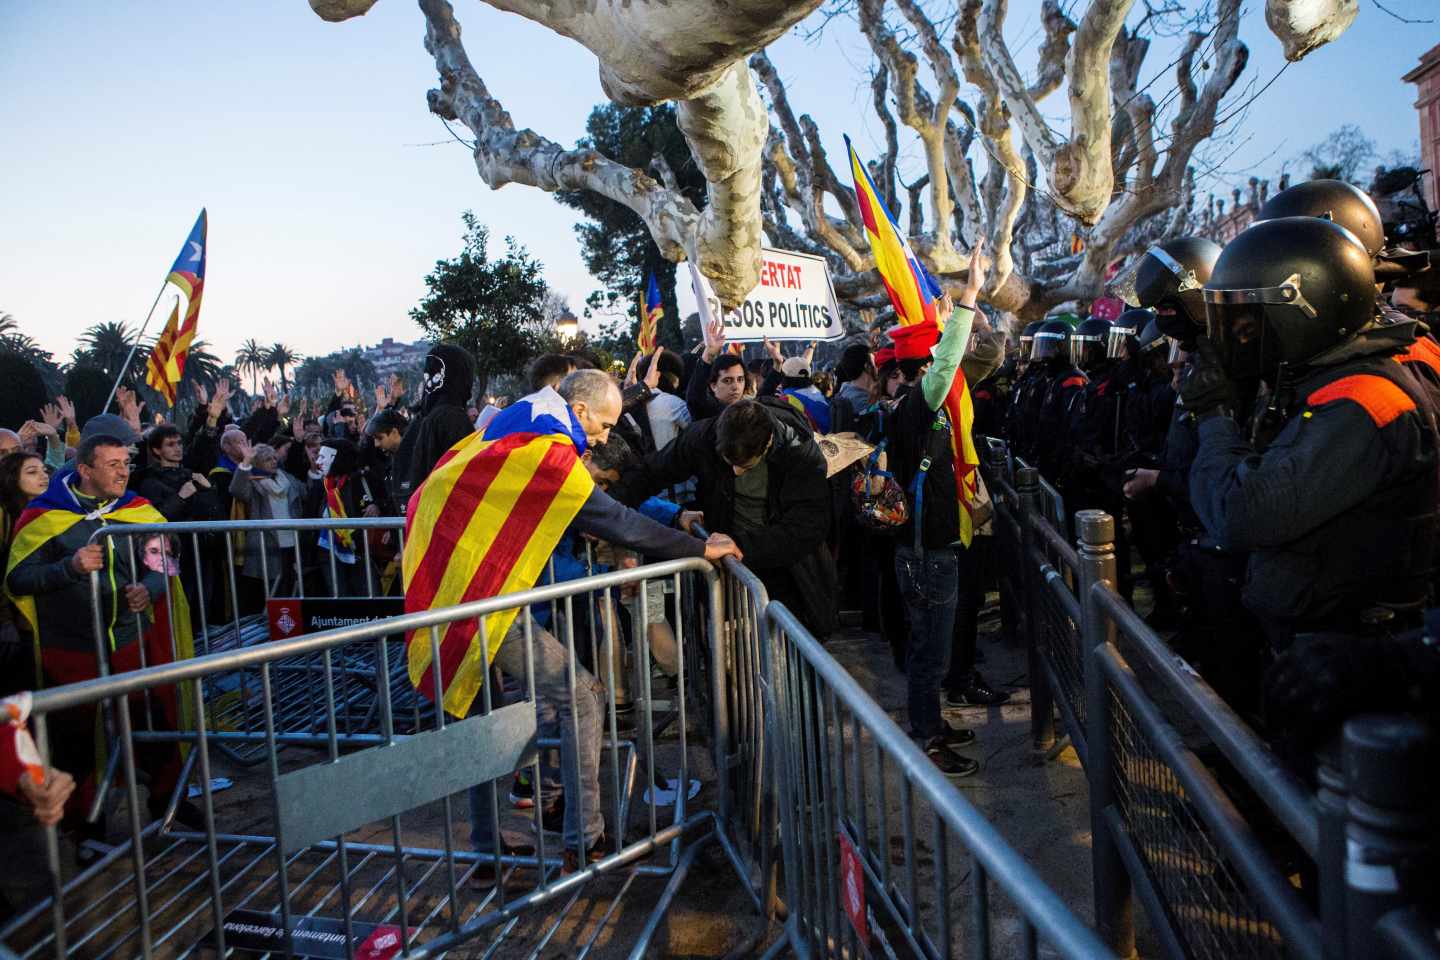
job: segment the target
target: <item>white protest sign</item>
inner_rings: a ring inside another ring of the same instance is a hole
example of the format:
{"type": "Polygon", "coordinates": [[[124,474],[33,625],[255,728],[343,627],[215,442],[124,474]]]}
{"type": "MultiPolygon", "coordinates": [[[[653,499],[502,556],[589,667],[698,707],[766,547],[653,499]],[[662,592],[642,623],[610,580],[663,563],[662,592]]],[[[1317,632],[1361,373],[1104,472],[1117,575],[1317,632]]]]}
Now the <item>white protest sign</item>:
{"type": "MultiPolygon", "coordinates": [[[[760,281],[738,308],[725,315],[726,338],[732,342],[771,340],[829,340],[844,337],[844,330],[827,263],[822,257],[762,247],[762,261],[760,281]]],[[[691,262],[689,269],[702,325],[708,325],[720,312],[720,303],[709,282],[691,262]]]]}

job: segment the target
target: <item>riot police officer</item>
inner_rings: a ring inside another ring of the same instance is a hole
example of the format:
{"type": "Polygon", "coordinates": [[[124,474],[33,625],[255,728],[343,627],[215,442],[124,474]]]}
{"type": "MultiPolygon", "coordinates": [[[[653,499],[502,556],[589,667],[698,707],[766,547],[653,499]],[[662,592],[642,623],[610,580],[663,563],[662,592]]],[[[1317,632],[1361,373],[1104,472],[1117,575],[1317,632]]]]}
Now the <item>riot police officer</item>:
{"type": "Polygon", "coordinates": [[[1199,444],[1189,483],[1192,505],[1208,533],[1224,546],[1251,551],[1242,595],[1246,606],[1259,620],[1272,650],[1284,650],[1297,636],[1316,631],[1369,634],[1415,626],[1427,594],[1434,544],[1438,462],[1434,409],[1425,390],[1392,356],[1415,338],[1414,325],[1375,323],[1375,283],[1368,253],[1351,232],[1324,219],[1288,217],[1254,223],[1225,247],[1204,290],[1209,325],[1180,394],[1183,407],[1197,417],[1199,444]],[[1235,379],[1256,374],[1269,388],[1280,427],[1264,452],[1255,449],[1232,417],[1235,379]]]}
{"type": "Polygon", "coordinates": [[[1034,436],[1033,420],[1027,421],[1027,415],[1037,413],[1039,408],[1031,409],[1043,396],[1043,365],[1032,362],[1035,335],[1043,325],[1043,321],[1034,321],[1026,325],[1021,334],[1016,377],[1012,385],[1006,416],[1005,434],[1013,451],[1018,455],[1030,457],[1029,449],[1034,436]]]}
{"type": "Polygon", "coordinates": [[[1088,380],[1072,360],[1070,338],[1073,326],[1060,319],[1052,319],[1045,322],[1036,334],[1032,357],[1033,363],[1045,367],[1045,388],[1034,408],[1032,423],[1036,434],[1030,446],[1033,462],[1042,475],[1054,482],[1060,473],[1065,446],[1067,416],[1074,396],[1085,387],[1088,380]]]}

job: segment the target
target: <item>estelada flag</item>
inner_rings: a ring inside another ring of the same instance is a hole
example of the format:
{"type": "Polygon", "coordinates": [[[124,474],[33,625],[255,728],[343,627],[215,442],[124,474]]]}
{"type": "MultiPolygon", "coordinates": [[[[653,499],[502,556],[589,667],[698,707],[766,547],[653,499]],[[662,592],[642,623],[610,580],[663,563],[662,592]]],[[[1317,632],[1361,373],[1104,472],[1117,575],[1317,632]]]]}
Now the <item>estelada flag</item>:
{"type": "MultiPolygon", "coordinates": [[[[946,318],[937,316],[937,305],[943,289],[913,252],[885,205],[847,136],[846,143],[858,205],[878,270],[901,325],[908,326],[931,322],[942,328],[946,318]]],[[[957,370],[943,406],[951,428],[950,435],[960,514],[959,523],[961,542],[968,547],[973,536],[975,506],[978,499],[978,458],[973,439],[973,405],[963,371],[957,370]]]]}
{"type": "Polygon", "coordinates": [[[647,355],[654,352],[657,346],[658,323],[664,312],[663,303],[656,279],[652,271],[648,277],[647,285],[641,308],[641,321],[637,344],[640,352],[647,355]]]}
{"type": "Polygon", "coordinates": [[[147,365],[147,384],[165,397],[172,407],[176,398],[176,388],[183,376],[184,366],[198,327],[198,315],[202,298],[206,268],[208,219],[206,210],[202,209],[167,277],[167,281],[178,287],[188,301],[184,318],[180,321],[178,301],[160,337],[152,348],[147,365]]]}
{"type": "MultiPolygon", "coordinates": [[[[548,387],[506,408],[490,421],[483,432],[465,438],[449,449],[411,499],[407,515],[403,573],[406,613],[460,604],[532,588],[564,532],[594,488],[592,479],[580,459],[586,449],[585,434],[571,409],[554,389],[548,387]]],[[[486,616],[483,655],[477,618],[466,618],[439,627],[439,671],[445,710],[458,717],[465,716],[499,647],[519,611],[512,609],[486,616]]],[[[431,631],[428,627],[406,636],[411,684],[431,701],[437,700],[431,631]]]]}

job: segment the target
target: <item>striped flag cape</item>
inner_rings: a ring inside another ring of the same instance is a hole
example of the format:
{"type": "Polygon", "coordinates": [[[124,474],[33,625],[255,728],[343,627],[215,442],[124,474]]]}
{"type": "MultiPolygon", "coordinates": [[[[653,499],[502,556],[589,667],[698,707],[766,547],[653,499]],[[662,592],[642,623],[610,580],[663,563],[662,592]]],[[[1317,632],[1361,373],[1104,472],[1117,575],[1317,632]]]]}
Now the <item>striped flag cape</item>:
{"type": "MultiPolygon", "coordinates": [[[[560,539],[593,489],[593,481],[580,459],[586,448],[585,434],[568,405],[553,388],[545,388],[506,408],[493,418],[482,433],[469,436],[451,448],[412,497],[407,514],[403,573],[406,612],[418,612],[532,588],[560,539]]],[[[444,709],[458,717],[465,716],[484,679],[484,664],[491,661],[519,611],[514,609],[486,616],[483,658],[477,620],[471,617],[439,628],[439,667],[444,709]]],[[[409,676],[414,686],[431,701],[438,700],[429,628],[407,635],[409,676]]]]}
{"type": "Polygon", "coordinates": [[[637,342],[639,352],[643,354],[654,353],[658,343],[658,321],[664,314],[663,303],[656,279],[653,272],[649,274],[645,293],[640,305],[641,309],[641,322],[637,342]]]}
{"type": "Polygon", "coordinates": [[[151,349],[147,364],[146,383],[167,399],[168,405],[175,406],[176,389],[182,378],[187,357],[196,333],[206,271],[208,222],[206,209],[202,209],[166,280],[176,285],[185,296],[187,303],[184,319],[180,320],[178,300],[160,337],[151,349]]]}
{"type": "MultiPolygon", "coordinates": [[[[942,326],[946,318],[938,317],[938,301],[943,292],[939,284],[915,255],[883,202],[847,136],[846,142],[858,205],[878,270],[901,325],[909,326],[930,321],[942,326]]],[[[973,537],[975,511],[978,498],[978,456],[973,439],[973,404],[963,372],[958,369],[943,406],[951,427],[951,449],[956,480],[961,542],[968,547],[973,537]]]]}

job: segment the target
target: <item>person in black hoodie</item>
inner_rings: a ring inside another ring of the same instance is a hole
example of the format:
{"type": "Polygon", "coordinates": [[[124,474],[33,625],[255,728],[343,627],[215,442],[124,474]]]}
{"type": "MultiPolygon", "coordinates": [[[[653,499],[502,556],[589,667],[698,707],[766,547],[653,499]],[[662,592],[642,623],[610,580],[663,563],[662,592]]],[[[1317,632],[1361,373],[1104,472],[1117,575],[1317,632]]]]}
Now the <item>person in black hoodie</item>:
{"type": "Polygon", "coordinates": [[[423,383],[423,397],[419,413],[407,432],[395,457],[394,473],[399,483],[401,500],[405,502],[426,478],[442,455],[457,442],[474,431],[474,424],[467,411],[474,380],[474,363],[469,354],[457,345],[441,343],[431,348],[425,360],[423,383]]]}
{"type": "Polygon", "coordinates": [[[637,506],[650,496],[695,476],[697,503],[711,532],[731,535],[745,556],[745,561],[766,586],[771,598],[785,603],[821,640],[837,628],[838,586],[834,560],[826,544],[830,525],[830,496],[824,457],[804,417],[781,398],[767,398],[733,402],[720,417],[693,423],[670,444],[647,457],[610,489],[611,496],[629,506],[637,506]]]}

